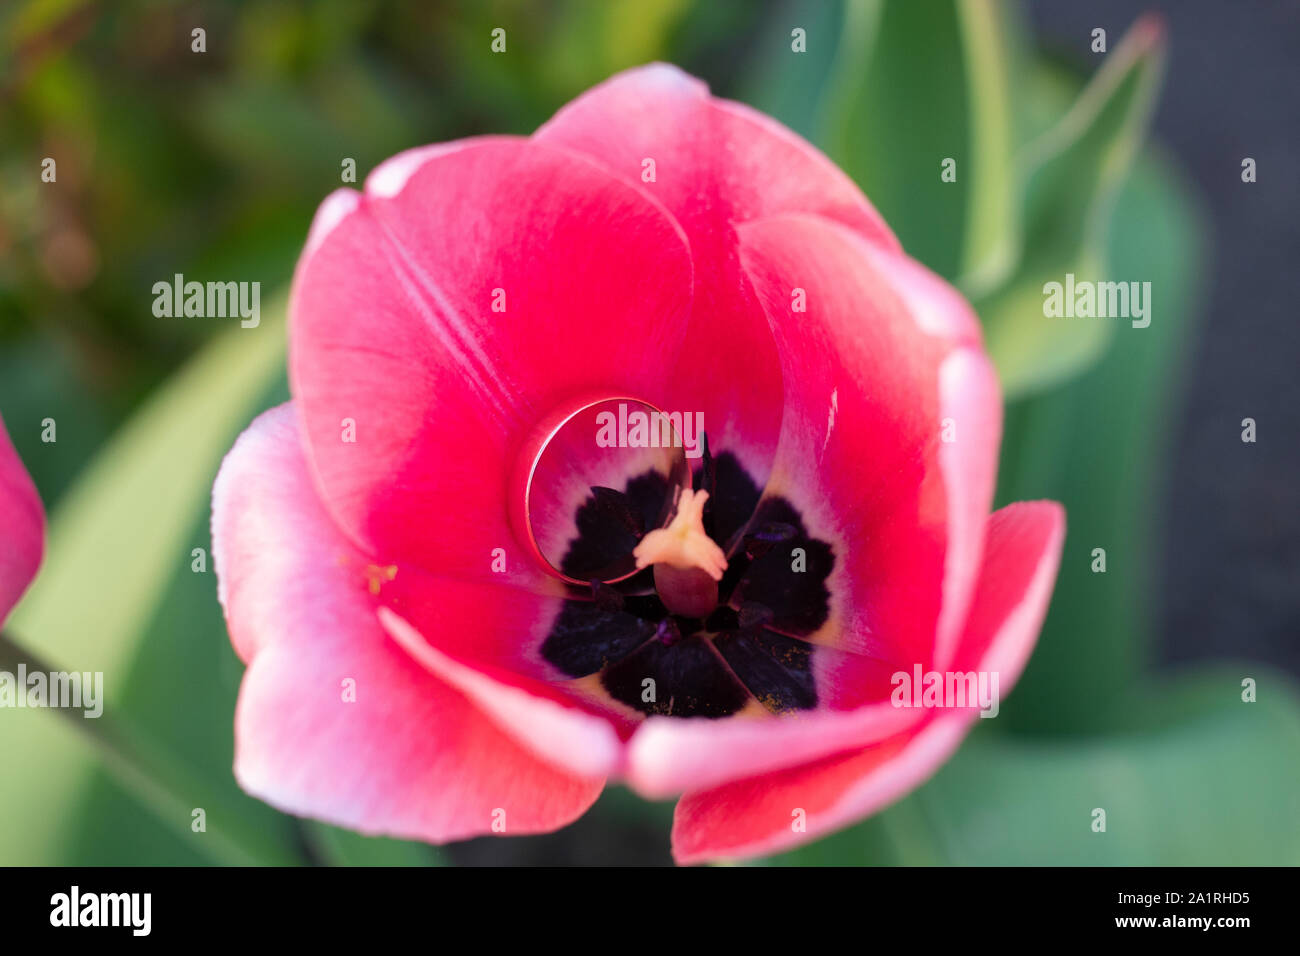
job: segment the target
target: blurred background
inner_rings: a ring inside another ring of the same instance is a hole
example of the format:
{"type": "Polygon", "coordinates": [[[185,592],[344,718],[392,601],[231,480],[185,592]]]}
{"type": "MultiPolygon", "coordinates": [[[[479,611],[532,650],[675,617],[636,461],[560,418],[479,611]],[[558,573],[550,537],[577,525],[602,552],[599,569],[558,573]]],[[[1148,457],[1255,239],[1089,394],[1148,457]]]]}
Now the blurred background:
{"type": "Polygon", "coordinates": [[[413,863],[667,863],[671,804],[650,804],[614,787],[582,821],[552,836],[477,840],[442,848],[365,837],[282,815],[240,793],[231,776],[232,715],[242,667],[229,647],[206,554],[208,493],[222,454],[255,413],[285,399],[283,294],[315,208],[354,158],[359,182],[383,158],[414,145],[487,132],[528,133],[574,96],[620,69],[663,58],[707,80],[714,91],[767,111],[816,143],[861,184],[912,254],[962,287],[978,310],[1009,401],[998,499],[1059,498],[1070,512],[1064,563],[1042,640],[1016,692],[927,786],[867,822],[773,861],[785,864],[1131,864],[1300,863],[1300,480],[1300,338],[1294,316],[1294,263],[1300,254],[1296,108],[1300,6],[1292,2],[995,2],[991,0],[624,0],[182,3],[140,0],[14,0],[0,9],[0,411],[52,517],[43,575],[5,627],[29,660],[107,674],[107,717],[85,722],[50,712],[0,711],[0,863],[413,863]],[[1043,318],[1041,284],[1066,274],[1152,283],[1153,323],[1043,318]],[[153,285],[173,277],[261,282],[262,326],[153,316],[153,285]],[[207,832],[191,831],[191,807],[207,809],[207,832]],[[507,30],[507,53],[489,51],[493,28],[507,30]],[[1094,807],[1108,810],[1107,833],[1090,831],[1094,807]],[[957,182],[939,179],[942,159],[957,160],[957,182]],[[1243,158],[1256,160],[1257,182],[1242,182],[1243,158]],[[1256,420],[1257,442],[1240,440],[1245,417],[1256,420]],[[56,159],[57,180],[42,182],[43,158],[56,159]],[[1257,681],[1257,701],[1242,702],[1244,678],[1257,681]],[[1096,547],[1108,554],[1105,574],[1091,571],[1096,547]],[[43,420],[56,420],[57,441],[42,441],[43,420]],[[806,31],[806,53],[792,50],[793,29],[806,31]],[[205,30],[206,52],[192,51],[194,28],[205,30]]]}

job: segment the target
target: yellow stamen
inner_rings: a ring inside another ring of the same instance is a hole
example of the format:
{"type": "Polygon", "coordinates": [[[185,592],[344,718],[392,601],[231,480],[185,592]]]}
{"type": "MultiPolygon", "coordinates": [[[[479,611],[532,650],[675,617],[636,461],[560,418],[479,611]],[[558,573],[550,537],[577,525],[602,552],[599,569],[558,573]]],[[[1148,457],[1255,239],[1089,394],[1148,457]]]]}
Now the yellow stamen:
{"type": "Polygon", "coordinates": [[[398,570],[396,564],[383,567],[371,563],[366,570],[369,593],[373,596],[378,596],[384,582],[393,580],[398,570]]]}

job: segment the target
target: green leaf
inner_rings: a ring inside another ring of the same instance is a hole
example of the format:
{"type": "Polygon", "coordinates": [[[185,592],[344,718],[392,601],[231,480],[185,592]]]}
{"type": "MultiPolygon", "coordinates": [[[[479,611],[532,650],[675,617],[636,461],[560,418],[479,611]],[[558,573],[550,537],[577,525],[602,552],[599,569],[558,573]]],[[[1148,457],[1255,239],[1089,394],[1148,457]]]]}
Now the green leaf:
{"type": "Polygon", "coordinates": [[[1020,76],[1021,26],[1014,16],[1015,5],[988,0],[959,0],[955,7],[961,32],[966,96],[970,119],[969,162],[958,178],[968,180],[966,220],[961,262],[962,284],[990,284],[1013,268],[1020,242],[1014,164],[1015,122],[1013,91],[1020,76]]]}
{"type": "Polygon", "coordinates": [[[1152,324],[1139,330],[1126,323],[1116,330],[1116,342],[1103,359],[1078,378],[1053,391],[1011,403],[1006,413],[997,503],[1048,497],[1066,505],[1067,538],[1053,599],[1040,639],[1018,688],[1004,712],[1008,726],[1036,731],[1083,732],[1093,724],[1097,702],[1124,692],[1145,668],[1151,623],[1148,602],[1155,591],[1153,534],[1161,503],[1159,463],[1167,460],[1168,423],[1177,375],[1195,327],[1203,257],[1204,219],[1180,173],[1150,156],[1141,160],[1119,196],[1108,245],[1112,259],[1125,263],[1131,277],[1151,282],[1152,324]],[[1106,549],[1106,573],[1093,573],[1093,550],[1106,549]]]}
{"type": "Polygon", "coordinates": [[[768,19],[749,59],[740,86],[742,100],[778,120],[810,141],[821,142],[825,121],[825,94],[832,77],[832,68],[845,14],[845,0],[795,0],[783,7],[783,15],[768,19]],[[791,31],[796,27],[806,30],[806,53],[793,52],[791,31]]]}
{"type": "Polygon", "coordinates": [[[1022,31],[1014,5],[985,0],[946,0],[924,4],[891,4],[873,0],[852,0],[847,8],[835,69],[827,95],[826,145],[834,158],[853,176],[891,224],[909,252],[942,274],[978,286],[989,286],[1010,272],[1020,251],[1018,199],[1013,156],[1016,139],[1015,93],[1021,71],[1019,48],[1022,31]],[[953,179],[945,182],[943,175],[950,160],[953,179]]]}
{"type": "MultiPolygon", "coordinates": [[[[0,723],[0,748],[16,767],[40,768],[40,773],[0,774],[0,807],[22,826],[0,828],[0,863],[84,862],[91,854],[76,840],[80,830],[73,824],[98,790],[97,767],[108,769],[116,783],[169,827],[173,841],[148,835],[165,859],[184,862],[189,854],[225,862],[292,862],[299,858],[275,815],[236,790],[227,763],[219,775],[184,751],[200,751],[193,738],[175,733],[171,745],[159,744],[171,725],[192,730],[210,716],[196,711],[204,697],[185,685],[201,687],[216,675],[189,671],[154,673],[154,689],[166,681],[173,709],[148,715],[149,694],[131,687],[140,666],[149,664],[144,648],[150,636],[176,649],[195,637],[193,622],[181,616],[159,618],[159,610],[180,575],[191,576],[190,587],[206,587],[205,606],[219,617],[208,580],[189,571],[197,530],[205,527],[210,486],[220,461],[284,366],[283,298],[265,308],[260,327],[227,331],[176,376],[110,441],[66,496],[51,520],[45,566],[6,628],[52,668],[104,673],[104,721],[120,738],[110,748],[63,712],[19,711],[0,723]],[[207,812],[207,833],[192,832],[190,809],[201,807],[207,812]],[[163,725],[144,734],[139,718],[163,725]]],[[[222,734],[229,734],[233,693],[223,703],[222,734]]],[[[134,840],[118,823],[117,839],[134,840]]],[[[90,801],[99,812],[110,797],[90,801]]],[[[223,633],[217,646],[230,653],[223,633]]]]}
{"type": "Polygon", "coordinates": [[[1300,849],[1300,707],[1286,678],[1247,666],[1180,678],[1169,686],[1145,687],[1114,711],[1112,734],[1086,739],[1027,739],[993,733],[982,726],[923,789],[863,824],[773,860],[782,864],[942,863],[964,865],[1297,865],[1300,849]],[[1258,679],[1258,703],[1243,703],[1241,681],[1246,675],[1258,679]],[[1106,832],[1093,832],[1093,810],[1106,812],[1106,832]]]}
{"type": "Polygon", "coordinates": [[[898,235],[908,252],[944,276],[955,277],[962,269],[964,235],[973,182],[964,172],[974,160],[971,150],[971,121],[964,68],[963,27],[956,0],[928,3],[883,3],[878,0],[849,0],[828,101],[825,145],[832,158],[856,181],[898,235]],[[945,183],[941,179],[942,163],[949,157],[957,162],[957,180],[945,183]]]}
{"type": "Polygon", "coordinates": [[[1085,369],[1102,354],[1119,319],[1052,317],[1044,315],[1044,284],[1065,281],[1067,272],[1092,282],[1106,278],[1105,242],[1114,201],[1141,143],[1157,92],[1164,59],[1160,29],[1153,20],[1139,21],[1105,63],[1058,124],[1024,150],[1018,161],[1025,186],[1021,206],[1021,256],[1014,276],[995,291],[980,287],[993,273],[977,277],[966,286],[984,323],[986,343],[1000,373],[1007,396],[1042,390],[1085,369]]]}
{"type": "Polygon", "coordinates": [[[1059,741],[1026,742],[989,735],[938,777],[923,797],[954,863],[1050,865],[1295,865],[1300,862],[1300,830],[1295,825],[1300,806],[1300,708],[1285,678],[1248,666],[1183,680],[1169,690],[1145,689],[1129,704],[1126,733],[1067,746],[1059,741]],[[1241,702],[1243,676],[1259,678],[1261,690],[1258,703],[1241,702]],[[1093,808],[1106,810],[1106,833],[1094,833],[1090,825],[1093,808]]]}

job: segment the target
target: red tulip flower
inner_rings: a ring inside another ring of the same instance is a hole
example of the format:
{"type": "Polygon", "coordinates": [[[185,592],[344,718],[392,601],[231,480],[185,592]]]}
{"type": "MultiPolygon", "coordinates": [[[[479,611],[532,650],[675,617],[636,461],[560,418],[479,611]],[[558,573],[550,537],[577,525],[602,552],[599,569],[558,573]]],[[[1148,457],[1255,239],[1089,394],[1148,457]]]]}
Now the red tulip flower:
{"type": "Polygon", "coordinates": [[[222,601],[235,649],[248,665],[236,713],[236,775],[245,790],[283,809],[356,829],[441,843],[482,834],[548,832],[581,816],[611,779],[653,798],[680,794],[672,842],[679,862],[769,854],[858,820],[920,784],[953,751],[979,713],[975,706],[896,706],[898,673],[995,672],[1004,691],[1018,676],[1035,641],[1053,585],[1064,532],[1063,509],[1051,502],[1018,503],[991,514],[1001,419],[1000,391],[971,308],[953,289],[911,259],[854,184],[814,148],[777,123],[741,105],[711,98],[703,84],[668,66],[652,66],[619,75],[577,99],[529,138],[490,136],[414,149],[380,164],[360,191],[338,190],[321,205],[296,272],[290,305],[290,402],[259,417],[231,450],[214,488],[214,546],[222,601]]]}
{"type": "Polygon", "coordinates": [[[35,575],[42,559],[44,543],[44,512],[35,487],[12,444],[2,419],[0,419],[0,625],[7,616],[35,575]]]}

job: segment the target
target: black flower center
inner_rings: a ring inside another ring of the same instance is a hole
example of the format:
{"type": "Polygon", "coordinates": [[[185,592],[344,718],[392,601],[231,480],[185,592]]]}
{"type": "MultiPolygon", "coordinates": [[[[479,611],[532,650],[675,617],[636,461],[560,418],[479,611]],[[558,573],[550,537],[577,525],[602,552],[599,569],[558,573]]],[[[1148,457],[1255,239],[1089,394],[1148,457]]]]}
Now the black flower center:
{"type": "MultiPolygon", "coordinates": [[[[647,715],[725,717],[753,705],[778,714],[815,707],[819,699],[813,667],[814,645],[805,640],[824,624],[830,611],[827,580],[836,560],[830,545],[809,535],[797,509],[784,498],[766,496],[732,454],[710,455],[706,439],[702,465],[693,478],[694,489],[710,492],[703,516],[705,533],[727,553],[728,567],[718,587],[718,605],[700,618],[670,613],[655,591],[651,568],[613,585],[593,580],[588,588],[572,587],[541,648],[544,659],[573,679],[596,675],[609,696],[647,715]]],[[[577,533],[563,559],[562,570],[571,577],[582,576],[582,569],[604,566],[629,553],[660,518],[671,486],[665,477],[653,471],[630,478],[622,489],[595,488],[576,514],[577,533]]]]}

